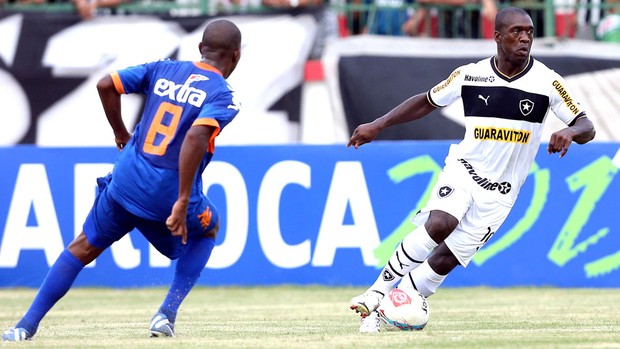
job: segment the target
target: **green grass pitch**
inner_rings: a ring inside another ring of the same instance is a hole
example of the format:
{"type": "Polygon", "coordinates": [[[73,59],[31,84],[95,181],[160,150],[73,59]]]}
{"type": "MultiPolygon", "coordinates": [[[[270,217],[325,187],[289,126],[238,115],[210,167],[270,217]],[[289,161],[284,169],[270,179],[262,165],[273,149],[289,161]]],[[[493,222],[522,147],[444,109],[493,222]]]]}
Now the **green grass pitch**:
{"type": "MultiPolygon", "coordinates": [[[[35,338],[27,343],[0,343],[0,348],[264,348],[321,348],[460,348],[620,348],[620,289],[501,288],[443,288],[430,298],[430,320],[425,330],[413,332],[383,332],[376,334],[358,334],[359,319],[348,307],[348,299],[364,290],[360,288],[334,288],[314,286],[280,286],[276,287],[197,287],[190,294],[180,309],[176,324],[177,338],[148,338],[148,322],[166,293],[164,288],[116,289],[74,288],[57,304],[43,321],[35,338]]],[[[3,330],[13,325],[23,314],[35,295],[36,289],[0,289],[0,324],[3,330]]]]}

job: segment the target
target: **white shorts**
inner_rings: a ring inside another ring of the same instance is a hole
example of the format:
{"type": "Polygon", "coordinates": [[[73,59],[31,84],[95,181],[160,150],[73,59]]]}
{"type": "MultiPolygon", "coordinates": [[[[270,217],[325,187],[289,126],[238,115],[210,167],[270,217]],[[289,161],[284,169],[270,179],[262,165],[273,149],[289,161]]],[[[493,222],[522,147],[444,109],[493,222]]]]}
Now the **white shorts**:
{"type": "Polygon", "coordinates": [[[439,175],[430,197],[426,205],[411,221],[418,226],[424,224],[428,218],[431,211],[436,210],[443,211],[457,218],[459,223],[455,229],[445,240],[447,246],[455,256],[463,267],[467,266],[478,250],[491,238],[504,222],[512,208],[494,197],[496,195],[502,195],[496,192],[492,194],[475,183],[467,172],[460,167],[461,163],[452,163],[445,167],[439,175]]]}

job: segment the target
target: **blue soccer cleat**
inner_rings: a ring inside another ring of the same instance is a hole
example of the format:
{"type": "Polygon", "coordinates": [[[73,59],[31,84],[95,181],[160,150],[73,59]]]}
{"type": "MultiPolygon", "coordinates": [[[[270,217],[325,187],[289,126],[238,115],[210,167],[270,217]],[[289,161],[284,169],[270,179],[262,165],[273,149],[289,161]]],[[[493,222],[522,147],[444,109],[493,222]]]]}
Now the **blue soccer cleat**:
{"type": "Polygon", "coordinates": [[[29,340],[32,338],[32,335],[27,331],[23,328],[10,328],[3,333],[2,336],[3,341],[9,341],[13,342],[29,340]]]}
{"type": "Polygon", "coordinates": [[[162,313],[158,313],[153,316],[151,320],[149,329],[152,337],[175,337],[174,324],[169,321],[166,315],[162,313]]]}

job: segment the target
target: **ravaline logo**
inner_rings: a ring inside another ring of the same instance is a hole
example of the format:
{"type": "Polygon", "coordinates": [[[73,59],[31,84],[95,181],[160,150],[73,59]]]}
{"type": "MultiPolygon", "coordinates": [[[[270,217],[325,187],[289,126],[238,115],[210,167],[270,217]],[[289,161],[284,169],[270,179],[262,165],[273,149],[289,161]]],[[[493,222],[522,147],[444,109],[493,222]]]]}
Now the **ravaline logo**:
{"type": "Polygon", "coordinates": [[[408,294],[401,290],[397,288],[392,290],[393,291],[389,293],[389,296],[391,300],[395,307],[401,306],[402,305],[411,304],[411,299],[408,294]]]}
{"type": "Polygon", "coordinates": [[[465,81],[474,82],[482,82],[486,83],[489,82],[493,82],[495,81],[495,77],[493,76],[473,76],[466,74],[464,78],[465,81]]]}
{"type": "Polygon", "coordinates": [[[464,166],[473,180],[481,187],[486,190],[492,191],[497,190],[502,194],[506,194],[510,192],[512,187],[510,183],[505,181],[500,183],[494,182],[487,178],[479,176],[473,167],[470,163],[463,159],[457,159],[457,161],[461,162],[464,166]]]}

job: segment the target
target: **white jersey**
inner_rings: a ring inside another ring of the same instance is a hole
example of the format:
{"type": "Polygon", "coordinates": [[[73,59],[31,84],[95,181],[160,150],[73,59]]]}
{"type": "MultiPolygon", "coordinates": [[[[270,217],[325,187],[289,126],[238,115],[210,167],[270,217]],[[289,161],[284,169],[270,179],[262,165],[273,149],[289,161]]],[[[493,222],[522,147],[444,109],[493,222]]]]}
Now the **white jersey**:
{"type": "Polygon", "coordinates": [[[463,141],[452,146],[446,159],[446,165],[456,163],[464,168],[474,183],[485,189],[499,201],[509,205],[514,204],[520,189],[528,174],[539,148],[544,122],[550,108],[565,124],[570,125],[585,114],[581,107],[572,97],[563,78],[540,62],[530,57],[526,69],[511,78],[498,71],[494,56],[477,62],[462,66],[453,71],[449,77],[428,91],[427,96],[430,103],[437,107],[443,107],[462,97],[464,111],[466,132],[463,141]]]}

